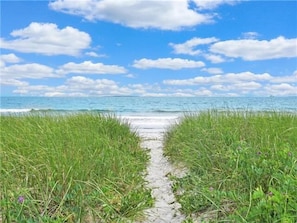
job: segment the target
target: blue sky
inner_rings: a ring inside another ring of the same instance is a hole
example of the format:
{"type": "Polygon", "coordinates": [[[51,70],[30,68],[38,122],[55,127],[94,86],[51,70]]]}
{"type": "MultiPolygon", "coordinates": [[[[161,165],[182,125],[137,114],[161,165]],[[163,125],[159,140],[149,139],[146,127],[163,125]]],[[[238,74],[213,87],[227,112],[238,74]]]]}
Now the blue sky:
{"type": "Polygon", "coordinates": [[[297,1],[262,1],[218,0],[214,1],[202,0],[165,0],[161,1],[149,0],[54,0],[52,1],[1,1],[1,37],[0,41],[1,51],[0,65],[1,73],[1,96],[115,96],[243,96],[297,96],[297,1]]]}

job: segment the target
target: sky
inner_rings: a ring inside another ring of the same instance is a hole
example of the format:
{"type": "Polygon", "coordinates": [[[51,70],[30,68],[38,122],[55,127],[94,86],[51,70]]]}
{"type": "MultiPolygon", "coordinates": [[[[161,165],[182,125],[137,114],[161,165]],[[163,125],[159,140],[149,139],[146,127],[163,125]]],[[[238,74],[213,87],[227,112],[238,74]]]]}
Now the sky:
{"type": "Polygon", "coordinates": [[[1,53],[0,58],[1,96],[95,97],[102,96],[198,96],[219,97],[223,96],[242,97],[297,96],[297,0],[281,1],[201,0],[79,0],[25,1],[1,0],[1,34],[0,43],[1,53]]]}

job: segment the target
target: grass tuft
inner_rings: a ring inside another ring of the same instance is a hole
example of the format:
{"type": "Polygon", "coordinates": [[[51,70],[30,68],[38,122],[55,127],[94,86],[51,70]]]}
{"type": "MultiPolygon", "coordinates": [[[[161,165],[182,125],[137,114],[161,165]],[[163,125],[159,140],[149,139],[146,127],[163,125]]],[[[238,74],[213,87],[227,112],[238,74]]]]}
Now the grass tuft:
{"type": "Polygon", "coordinates": [[[232,111],[220,112],[212,110],[198,114],[185,116],[179,125],[174,126],[168,131],[165,141],[165,153],[172,162],[181,163],[186,166],[189,171],[185,177],[174,179],[174,190],[185,214],[189,217],[187,221],[192,222],[191,216],[213,222],[297,222],[297,216],[297,120],[296,114],[272,112],[240,112],[232,111]]]}
{"type": "Polygon", "coordinates": [[[45,115],[5,116],[1,117],[1,133],[0,137],[1,147],[1,174],[0,178],[1,184],[1,213],[3,222],[126,222],[141,217],[142,210],[151,206],[153,202],[149,190],[144,187],[144,181],[142,175],[146,168],[148,157],[147,153],[140,148],[140,139],[135,133],[130,131],[129,125],[122,123],[114,117],[108,117],[98,114],[85,113],[70,115],[45,115]]]}

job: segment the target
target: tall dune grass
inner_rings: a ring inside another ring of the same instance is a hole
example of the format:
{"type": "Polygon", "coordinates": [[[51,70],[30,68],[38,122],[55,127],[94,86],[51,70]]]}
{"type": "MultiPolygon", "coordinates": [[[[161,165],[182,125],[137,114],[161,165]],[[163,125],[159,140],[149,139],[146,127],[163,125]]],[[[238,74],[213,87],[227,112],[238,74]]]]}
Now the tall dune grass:
{"type": "Polygon", "coordinates": [[[185,116],[179,125],[173,126],[166,135],[165,146],[165,153],[172,162],[182,163],[189,171],[185,177],[174,179],[174,190],[182,207],[183,212],[189,216],[187,222],[191,222],[196,218],[213,222],[297,222],[297,115],[293,114],[273,112],[227,112],[209,111],[194,115],[185,116]]]}
{"type": "Polygon", "coordinates": [[[148,156],[145,151],[140,148],[140,139],[135,133],[131,132],[128,124],[124,124],[112,117],[86,113],[62,116],[58,115],[45,115],[5,116],[1,117],[1,174],[0,178],[1,186],[1,214],[3,222],[125,222],[141,217],[142,210],[153,205],[149,190],[144,187],[144,182],[142,175],[148,161],[148,156]]]}

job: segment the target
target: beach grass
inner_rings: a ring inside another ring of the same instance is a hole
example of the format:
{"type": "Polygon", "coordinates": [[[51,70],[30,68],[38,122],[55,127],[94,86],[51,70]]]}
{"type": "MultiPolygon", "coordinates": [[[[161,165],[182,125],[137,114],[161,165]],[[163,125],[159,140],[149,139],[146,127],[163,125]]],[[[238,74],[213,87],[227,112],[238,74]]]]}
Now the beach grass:
{"type": "Polygon", "coordinates": [[[243,112],[233,111],[220,112],[215,110],[184,116],[179,124],[171,127],[165,137],[165,154],[173,163],[185,166],[188,171],[185,177],[179,178],[172,176],[174,193],[182,206],[182,211],[186,214],[188,223],[198,219],[202,222],[257,222],[261,223],[284,222],[290,223],[297,222],[297,113],[265,112],[257,112],[247,111],[243,112]]]}
{"type": "Polygon", "coordinates": [[[153,202],[150,194],[150,190],[145,187],[143,177],[149,158],[147,152],[140,148],[140,139],[137,134],[131,131],[128,123],[124,123],[112,116],[105,116],[98,114],[83,113],[85,114],[59,115],[50,115],[42,114],[1,116],[1,133],[0,137],[1,147],[1,174],[0,178],[1,186],[1,222],[127,222],[142,218],[143,210],[152,206],[153,202]]]}

